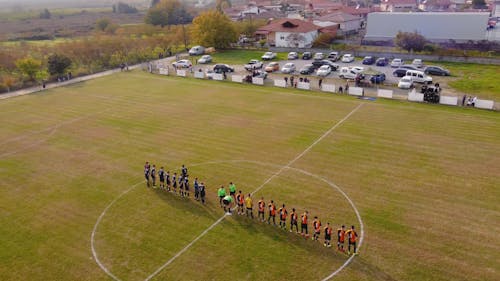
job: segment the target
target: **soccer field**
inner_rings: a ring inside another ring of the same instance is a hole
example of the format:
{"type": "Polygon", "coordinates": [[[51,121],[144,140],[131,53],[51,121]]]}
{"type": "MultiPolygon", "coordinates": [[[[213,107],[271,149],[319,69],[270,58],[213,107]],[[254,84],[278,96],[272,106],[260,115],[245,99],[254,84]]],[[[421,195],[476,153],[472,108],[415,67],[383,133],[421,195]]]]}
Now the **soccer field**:
{"type": "Polygon", "coordinates": [[[156,76],[140,72],[118,74],[67,87],[0,101],[0,280],[197,280],[322,280],[330,276],[334,280],[498,280],[500,275],[500,187],[500,115],[496,112],[462,108],[379,100],[372,102],[342,96],[219,82],[156,76]],[[359,253],[347,263],[349,256],[322,245],[323,235],[320,243],[243,216],[224,216],[215,193],[220,184],[226,186],[231,180],[246,194],[254,191],[254,206],[261,195],[268,203],[272,198],[278,207],[285,203],[289,212],[293,208],[319,217],[324,225],[329,221],[335,230],[342,224],[355,226],[363,241],[359,253]],[[188,167],[191,182],[197,177],[207,185],[207,205],[157,189],[147,188],[143,178],[143,167],[145,160],[179,174],[182,163],[188,167]]]}

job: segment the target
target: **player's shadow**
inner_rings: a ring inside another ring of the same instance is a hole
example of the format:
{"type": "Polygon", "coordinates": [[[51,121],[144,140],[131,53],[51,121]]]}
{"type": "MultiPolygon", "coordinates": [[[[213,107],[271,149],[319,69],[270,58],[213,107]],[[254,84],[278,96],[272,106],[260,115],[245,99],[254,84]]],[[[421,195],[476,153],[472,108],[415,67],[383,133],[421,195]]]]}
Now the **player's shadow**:
{"type": "Polygon", "coordinates": [[[205,205],[198,201],[195,200],[192,192],[189,197],[181,197],[178,193],[170,192],[158,188],[154,190],[155,194],[168,205],[171,206],[177,210],[183,211],[187,211],[197,216],[201,216],[214,219],[215,220],[219,219],[223,214],[223,212],[216,212],[217,208],[215,208],[213,201],[206,201],[205,205]]]}

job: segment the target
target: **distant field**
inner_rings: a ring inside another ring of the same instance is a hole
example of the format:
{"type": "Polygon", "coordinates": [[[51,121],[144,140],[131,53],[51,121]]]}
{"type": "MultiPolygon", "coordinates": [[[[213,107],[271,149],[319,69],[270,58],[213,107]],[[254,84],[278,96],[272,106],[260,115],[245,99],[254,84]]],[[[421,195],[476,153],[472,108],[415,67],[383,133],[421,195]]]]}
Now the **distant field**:
{"type": "Polygon", "coordinates": [[[365,230],[364,242],[359,255],[332,280],[497,280],[500,273],[499,205],[500,191],[500,115],[495,112],[391,101],[365,102],[351,97],[241,85],[231,83],[156,76],[136,71],[115,75],[38,94],[0,101],[0,242],[0,280],[111,280],[94,261],[91,249],[91,234],[104,209],[110,205],[95,231],[95,250],[102,264],[120,280],[144,280],[178,253],[178,258],[158,272],[151,280],[321,280],[337,269],[347,260],[348,256],[286,231],[239,216],[226,217],[184,252],[179,252],[222,216],[216,197],[216,188],[233,180],[245,194],[262,187],[254,196],[296,208],[301,213],[306,209],[337,228],[341,224],[361,226],[348,202],[329,182],[342,189],[359,210],[365,230]],[[198,177],[208,186],[208,203],[204,205],[158,190],[147,189],[142,179],[142,167],[146,159],[177,173],[182,163],[188,166],[192,179],[198,177]]]}

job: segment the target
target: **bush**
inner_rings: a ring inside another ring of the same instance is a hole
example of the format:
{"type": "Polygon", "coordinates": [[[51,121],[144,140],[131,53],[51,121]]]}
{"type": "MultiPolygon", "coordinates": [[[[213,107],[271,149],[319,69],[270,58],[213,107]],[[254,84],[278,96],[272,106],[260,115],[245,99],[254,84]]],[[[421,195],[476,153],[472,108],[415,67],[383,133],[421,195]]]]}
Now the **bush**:
{"type": "Polygon", "coordinates": [[[418,52],[423,50],[425,45],[426,45],[427,41],[424,36],[416,32],[411,33],[409,32],[398,32],[395,39],[394,40],[396,45],[402,49],[403,49],[409,52],[414,51],[418,52]]]}
{"type": "Polygon", "coordinates": [[[335,39],[334,38],[331,34],[327,33],[322,33],[314,40],[313,45],[313,47],[319,48],[322,47],[329,47],[331,42],[335,39]]]}
{"type": "Polygon", "coordinates": [[[425,44],[423,48],[423,51],[431,53],[434,53],[436,50],[436,46],[432,44],[425,44]]]}

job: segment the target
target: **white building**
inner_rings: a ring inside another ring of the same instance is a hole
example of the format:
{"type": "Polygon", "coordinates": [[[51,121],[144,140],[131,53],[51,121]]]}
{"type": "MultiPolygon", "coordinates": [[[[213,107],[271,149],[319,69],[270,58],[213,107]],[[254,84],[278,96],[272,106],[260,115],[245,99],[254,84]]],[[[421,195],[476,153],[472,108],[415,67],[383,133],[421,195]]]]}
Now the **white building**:
{"type": "Polygon", "coordinates": [[[318,25],[323,26],[328,23],[333,23],[338,24],[338,29],[340,35],[357,33],[362,26],[363,18],[346,13],[342,12],[335,12],[323,16],[316,19],[314,23],[318,25]]]}
{"type": "Polygon", "coordinates": [[[283,19],[279,19],[274,21],[269,24],[258,29],[255,34],[261,39],[266,39],[268,44],[271,46],[294,48],[304,48],[311,47],[313,42],[319,34],[320,27],[310,22],[297,19],[291,19],[285,18],[283,19]]]}

